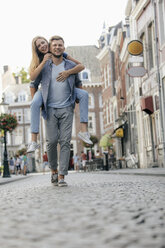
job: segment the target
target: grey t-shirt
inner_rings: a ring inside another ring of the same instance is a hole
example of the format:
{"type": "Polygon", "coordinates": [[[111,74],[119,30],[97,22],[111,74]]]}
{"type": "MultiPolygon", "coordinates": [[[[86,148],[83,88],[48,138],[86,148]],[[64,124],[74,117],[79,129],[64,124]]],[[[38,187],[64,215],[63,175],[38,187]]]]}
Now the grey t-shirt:
{"type": "Polygon", "coordinates": [[[71,105],[71,89],[66,79],[64,82],[58,82],[56,79],[60,72],[64,71],[65,70],[64,65],[64,60],[62,63],[56,66],[55,64],[52,64],[52,72],[51,81],[49,86],[48,101],[48,107],[58,108],[62,108],[67,107],[71,105]]]}

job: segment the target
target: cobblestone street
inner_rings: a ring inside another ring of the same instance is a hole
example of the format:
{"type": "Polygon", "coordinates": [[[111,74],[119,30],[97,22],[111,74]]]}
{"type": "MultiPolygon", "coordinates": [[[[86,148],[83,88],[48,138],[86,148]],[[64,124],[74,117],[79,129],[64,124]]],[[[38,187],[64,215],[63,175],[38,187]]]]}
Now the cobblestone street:
{"type": "Polygon", "coordinates": [[[35,175],[25,179],[0,186],[0,246],[3,248],[103,248],[165,248],[165,178],[157,176],[131,175],[121,175],[106,173],[69,173],[66,179],[69,186],[65,188],[61,188],[51,185],[50,180],[50,174],[42,175],[35,175]]]}

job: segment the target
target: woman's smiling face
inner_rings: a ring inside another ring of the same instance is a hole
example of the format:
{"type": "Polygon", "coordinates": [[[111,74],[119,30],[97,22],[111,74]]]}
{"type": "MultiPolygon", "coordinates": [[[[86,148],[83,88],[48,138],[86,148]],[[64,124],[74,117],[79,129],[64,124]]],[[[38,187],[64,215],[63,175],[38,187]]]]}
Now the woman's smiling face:
{"type": "Polygon", "coordinates": [[[36,47],[40,53],[44,54],[48,53],[49,49],[49,47],[47,41],[41,38],[40,38],[36,40],[36,47]]]}

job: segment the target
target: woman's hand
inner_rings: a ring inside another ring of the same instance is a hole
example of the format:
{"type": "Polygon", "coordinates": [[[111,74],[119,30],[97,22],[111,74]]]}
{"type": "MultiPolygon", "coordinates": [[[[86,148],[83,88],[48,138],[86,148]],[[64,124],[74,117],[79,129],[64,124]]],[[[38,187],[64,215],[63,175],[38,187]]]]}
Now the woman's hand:
{"type": "Polygon", "coordinates": [[[45,54],[43,59],[43,63],[46,63],[47,60],[52,59],[52,54],[50,53],[46,53],[48,54],[45,54]]]}
{"type": "Polygon", "coordinates": [[[66,78],[70,75],[68,71],[63,71],[62,73],[61,71],[56,79],[58,82],[62,82],[66,80],[66,78]]]}

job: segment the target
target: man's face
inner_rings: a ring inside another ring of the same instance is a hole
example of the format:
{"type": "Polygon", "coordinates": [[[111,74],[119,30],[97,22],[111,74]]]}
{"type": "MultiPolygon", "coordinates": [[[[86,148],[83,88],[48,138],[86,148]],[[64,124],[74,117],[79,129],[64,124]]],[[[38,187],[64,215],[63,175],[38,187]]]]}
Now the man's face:
{"type": "Polygon", "coordinates": [[[50,45],[50,51],[54,56],[58,58],[59,57],[61,57],[65,49],[64,44],[62,40],[53,40],[50,45]]]}

